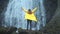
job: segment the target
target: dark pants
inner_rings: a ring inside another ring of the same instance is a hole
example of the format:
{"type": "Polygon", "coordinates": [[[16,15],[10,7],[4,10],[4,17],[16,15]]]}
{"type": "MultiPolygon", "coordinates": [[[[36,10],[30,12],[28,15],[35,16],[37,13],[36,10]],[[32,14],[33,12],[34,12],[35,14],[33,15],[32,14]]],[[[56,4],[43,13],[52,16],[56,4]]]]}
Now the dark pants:
{"type": "Polygon", "coordinates": [[[27,31],[30,23],[30,30],[32,30],[32,20],[27,20],[27,31]]]}

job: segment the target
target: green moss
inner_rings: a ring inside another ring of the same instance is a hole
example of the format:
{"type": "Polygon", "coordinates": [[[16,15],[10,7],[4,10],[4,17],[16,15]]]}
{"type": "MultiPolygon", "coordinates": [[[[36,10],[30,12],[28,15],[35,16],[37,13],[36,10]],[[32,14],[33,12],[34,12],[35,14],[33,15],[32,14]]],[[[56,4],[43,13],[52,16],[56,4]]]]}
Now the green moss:
{"type": "Polygon", "coordinates": [[[0,32],[6,32],[7,28],[2,27],[1,29],[0,27],[0,32]]]}
{"type": "Polygon", "coordinates": [[[19,27],[18,32],[21,32],[22,30],[22,28],[20,28],[19,27]]]}
{"type": "Polygon", "coordinates": [[[17,34],[15,30],[14,32],[11,33],[13,34],[17,34]]]}

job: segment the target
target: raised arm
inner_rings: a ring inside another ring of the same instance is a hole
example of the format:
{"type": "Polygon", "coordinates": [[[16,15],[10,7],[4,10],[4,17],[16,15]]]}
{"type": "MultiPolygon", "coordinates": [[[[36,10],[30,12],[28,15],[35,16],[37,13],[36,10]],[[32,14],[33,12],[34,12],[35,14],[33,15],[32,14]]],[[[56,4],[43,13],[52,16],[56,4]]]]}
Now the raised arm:
{"type": "Polygon", "coordinates": [[[22,7],[22,10],[25,12],[27,12],[27,10],[22,7]]]}
{"type": "Polygon", "coordinates": [[[33,9],[32,12],[35,12],[37,9],[37,7],[33,9]]]}

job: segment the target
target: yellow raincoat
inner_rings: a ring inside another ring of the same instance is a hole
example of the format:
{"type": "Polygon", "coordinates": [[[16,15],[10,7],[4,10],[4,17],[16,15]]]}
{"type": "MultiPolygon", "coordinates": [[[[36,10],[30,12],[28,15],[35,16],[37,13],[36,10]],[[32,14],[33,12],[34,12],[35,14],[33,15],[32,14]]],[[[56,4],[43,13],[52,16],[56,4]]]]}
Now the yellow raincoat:
{"type": "Polygon", "coordinates": [[[28,14],[28,10],[27,10],[23,8],[22,8],[25,13],[25,19],[32,20],[33,21],[37,21],[36,16],[35,18],[34,12],[35,12],[37,8],[35,8],[32,10],[32,14],[28,14]]]}

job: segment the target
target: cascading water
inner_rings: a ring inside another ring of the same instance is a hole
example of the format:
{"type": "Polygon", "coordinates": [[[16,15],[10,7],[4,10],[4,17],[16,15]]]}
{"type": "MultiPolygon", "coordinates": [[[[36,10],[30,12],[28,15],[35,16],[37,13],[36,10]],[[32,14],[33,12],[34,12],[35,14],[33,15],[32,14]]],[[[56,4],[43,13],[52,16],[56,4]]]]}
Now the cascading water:
{"type": "Polygon", "coordinates": [[[44,1],[40,0],[40,4],[42,4],[40,6],[41,10],[41,14],[42,20],[41,21],[43,25],[44,27],[46,23],[46,15],[45,11],[46,13],[43,2],[44,1]]]}
{"type": "MultiPolygon", "coordinates": [[[[34,6],[34,3],[32,3],[36,0],[32,1],[34,0],[9,0],[8,6],[6,11],[5,14],[5,25],[3,26],[7,26],[5,27],[10,26],[11,26],[19,28],[26,29],[27,25],[26,20],[24,18],[24,14],[26,14],[22,11],[21,7],[23,7],[28,10],[29,8],[32,9],[36,7],[38,8],[35,15],[38,15],[36,16],[38,20],[37,24],[38,22],[37,27],[38,31],[40,27],[40,25],[39,27],[41,20],[40,21],[41,17],[40,19],[41,16],[39,16],[40,14],[38,13],[42,12],[41,14],[43,17],[42,22],[45,27],[45,22],[46,24],[45,20],[46,22],[45,14],[44,9],[45,11],[43,4],[43,0],[40,0],[40,6],[41,11],[39,12],[39,7],[38,6],[34,6]]],[[[35,3],[37,3],[36,1],[35,3]]],[[[34,29],[34,28],[33,27],[33,29],[34,29]]],[[[38,0],[38,1],[39,1],[39,0],[38,0]]]]}

